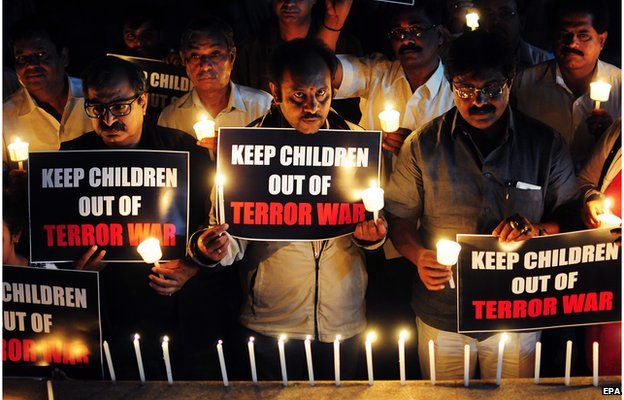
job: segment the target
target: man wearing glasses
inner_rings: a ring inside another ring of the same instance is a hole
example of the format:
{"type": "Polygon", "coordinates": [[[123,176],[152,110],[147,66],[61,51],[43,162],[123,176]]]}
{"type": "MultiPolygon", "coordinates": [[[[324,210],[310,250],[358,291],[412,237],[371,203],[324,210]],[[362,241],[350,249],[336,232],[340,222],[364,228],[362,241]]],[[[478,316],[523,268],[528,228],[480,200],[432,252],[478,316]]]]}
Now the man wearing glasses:
{"type": "MultiPolygon", "coordinates": [[[[442,238],[455,238],[456,234],[494,234],[503,242],[520,241],[559,231],[561,206],[570,202],[577,194],[577,185],[571,160],[563,138],[547,126],[525,116],[509,107],[510,86],[514,75],[514,62],[512,51],[503,39],[495,35],[480,30],[463,34],[451,44],[446,66],[446,75],[453,88],[455,108],[434,120],[417,135],[411,135],[402,149],[386,190],[386,209],[390,214],[391,236],[399,252],[417,267],[418,276],[414,279],[412,291],[412,306],[416,315],[421,372],[428,377],[428,340],[436,342],[436,374],[439,379],[461,379],[463,372],[463,351],[465,343],[471,346],[471,375],[475,372],[477,356],[482,378],[492,378],[496,375],[498,334],[458,334],[456,322],[456,291],[447,284],[453,274],[449,268],[436,263],[435,242],[442,238]]],[[[534,362],[534,344],[539,338],[539,332],[511,333],[503,364],[503,374],[508,377],[532,377],[534,362]]]]}
{"type": "Polygon", "coordinates": [[[558,2],[553,21],[555,21],[555,59],[526,70],[518,76],[514,90],[514,94],[518,109],[530,116],[548,125],[563,135],[570,149],[577,171],[591,151],[596,141],[620,113],[621,107],[621,69],[598,59],[607,38],[608,21],[609,17],[606,3],[602,0],[562,0],[558,2]],[[603,81],[612,85],[608,101],[601,103],[601,109],[594,111],[594,105],[589,95],[589,83],[596,81],[603,81]]]}

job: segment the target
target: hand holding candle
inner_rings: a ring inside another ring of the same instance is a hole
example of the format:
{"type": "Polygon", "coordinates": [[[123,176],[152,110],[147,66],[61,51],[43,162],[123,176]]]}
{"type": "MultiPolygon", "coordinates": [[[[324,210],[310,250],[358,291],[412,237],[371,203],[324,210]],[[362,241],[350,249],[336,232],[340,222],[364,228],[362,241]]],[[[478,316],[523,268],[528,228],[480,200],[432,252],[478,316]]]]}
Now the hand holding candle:
{"type": "MultiPolygon", "coordinates": [[[[456,242],[449,240],[443,239],[438,241],[436,245],[437,251],[436,255],[438,263],[450,267],[458,263],[458,257],[461,250],[461,246],[456,242]]],[[[455,289],[455,284],[452,274],[449,283],[450,289],[455,289]]]]}
{"type": "Polygon", "coordinates": [[[377,181],[371,181],[371,187],[365,189],[362,193],[362,199],[366,210],[374,213],[374,221],[376,222],[379,217],[379,212],[384,206],[384,190],[378,186],[377,181]]]}
{"type": "Polygon", "coordinates": [[[199,121],[194,124],[193,126],[198,142],[205,138],[215,138],[215,121],[207,118],[206,114],[202,114],[199,121]]]}
{"type": "Polygon", "coordinates": [[[394,132],[399,129],[400,119],[400,113],[393,109],[391,105],[387,105],[384,111],[380,112],[378,116],[380,121],[381,128],[383,132],[394,132]]]}
{"type": "Polygon", "coordinates": [[[608,101],[610,93],[611,85],[608,83],[600,81],[590,83],[590,96],[591,100],[595,101],[595,110],[600,109],[600,103],[608,101]]]}
{"type": "Polygon", "coordinates": [[[9,156],[11,161],[18,162],[18,166],[19,170],[23,170],[23,161],[28,160],[29,154],[29,143],[21,141],[19,137],[16,137],[14,142],[8,145],[7,148],[9,152],[9,156]]]}
{"type": "Polygon", "coordinates": [[[600,222],[600,228],[610,228],[619,227],[622,222],[621,218],[611,213],[611,209],[613,205],[613,200],[610,198],[605,198],[604,203],[604,211],[602,214],[598,214],[597,218],[600,222]]]}

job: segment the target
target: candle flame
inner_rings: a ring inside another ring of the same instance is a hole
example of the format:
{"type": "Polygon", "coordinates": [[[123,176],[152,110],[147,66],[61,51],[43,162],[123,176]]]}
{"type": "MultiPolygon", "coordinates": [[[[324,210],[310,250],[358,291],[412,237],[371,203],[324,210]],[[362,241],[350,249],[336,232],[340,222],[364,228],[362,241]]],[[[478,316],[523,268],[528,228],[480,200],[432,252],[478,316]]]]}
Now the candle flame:
{"type": "Polygon", "coordinates": [[[509,339],[509,337],[507,333],[503,333],[501,337],[501,342],[506,343],[509,339]]]}
{"type": "Polygon", "coordinates": [[[388,111],[394,110],[393,109],[392,103],[387,103],[385,107],[385,110],[388,111]]]}
{"type": "Polygon", "coordinates": [[[613,201],[611,198],[607,197],[604,201],[604,214],[608,214],[612,213],[610,211],[613,206],[613,201]]]}
{"type": "Polygon", "coordinates": [[[340,336],[342,335],[336,335],[335,338],[336,341],[340,341],[342,337],[340,336]]]}
{"type": "Polygon", "coordinates": [[[407,330],[402,330],[400,333],[399,338],[403,340],[406,340],[408,338],[409,334],[407,330]]]}
{"type": "Polygon", "coordinates": [[[226,179],[224,175],[222,174],[217,174],[216,177],[216,184],[219,186],[224,186],[226,179]]]}
{"type": "Polygon", "coordinates": [[[252,335],[250,338],[249,336],[249,342],[252,343],[256,340],[255,339],[252,335]]]}
{"type": "Polygon", "coordinates": [[[207,119],[207,115],[202,113],[201,115],[200,113],[200,121],[207,121],[208,117],[207,119]]]}
{"type": "Polygon", "coordinates": [[[368,333],[366,339],[367,342],[372,342],[376,340],[377,339],[377,335],[376,332],[372,331],[368,333]]]}
{"type": "Polygon", "coordinates": [[[137,333],[135,333],[134,338],[135,342],[136,341],[140,339],[140,335],[137,333]]]}
{"type": "Polygon", "coordinates": [[[168,343],[169,341],[169,337],[166,335],[162,337],[164,338],[162,339],[163,343],[168,343]]]}
{"type": "Polygon", "coordinates": [[[378,184],[376,179],[372,179],[370,182],[370,186],[371,188],[375,188],[378,187],[378,184]]]}
{"type": "Polygon", "coordinates": [[[218,340],[217,344],[220,345],[224,344],[223,343],[223,341],[222,340],[218,340]]]}
{"type": "Polygon", "coordinates": [[[14,142],[15,143],[21,143],[21,139],[19,137],[15,137],[14,142]]]}
{"type": "Polygon", "coordinates": [[[279,336],[279,341],[281,342],[285,342],[287,338],[288,337],[284,334],[283,334],[279,336]]]}
{"type": "Polygon", "coordinates": [[[312,336],[311,338],[311,335],[306,335],[306,340],[309,340],[307,341],[311,340],[312,336]]]}

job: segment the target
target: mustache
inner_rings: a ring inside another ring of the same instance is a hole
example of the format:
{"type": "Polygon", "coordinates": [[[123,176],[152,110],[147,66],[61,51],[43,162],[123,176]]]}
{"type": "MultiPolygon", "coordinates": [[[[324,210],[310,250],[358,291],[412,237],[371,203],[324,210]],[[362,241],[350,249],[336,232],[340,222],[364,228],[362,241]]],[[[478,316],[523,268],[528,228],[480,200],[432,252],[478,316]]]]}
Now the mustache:
{"type": "Polygon", "coordinates": [[[420,52],[424,49],[422,47],[417,45],[413,43],[410,43],[403,45],[399,48],[398,53],[401,54],[402,54],[408,51],[420,52]]]}
{"type": "Polygon", "coordinates": [[[104,122],[100,120],[99,123],[99,128],[103,131],[125,131],[126,129],[126,125],[119,121],[114,121],[112,125],[108,125],[104,123],[104,122]]]}
{"type": "Polygon", "coordinates": [[[470,115],[480,115],[485,114],[492,113],[496,111],[496,107],[490,104],[485,104],[484,106],[478,107],[473,105],[468,110],[470,115]]]}
{"type": "Polygon", "coordinates": [[[217,77],[217,74],[213,72],[209,71],[202,71],[197,75],[197,79],[201,79],[205,77],[213,79],[217,77]]]}
{"type": "Polygon", "coordinates": [[[309,113],[305,112],[302,118],[306,119],[309,118],[321,118],[321,116],[319,114],[315,113],[309,113]]]}
{"type": "Polygon", "coordinates": [[[562,49],[562,53],[565,54],[572,53],[581,56],[585,55],[584,54],[581,50],[576,49],[567,47],[565,47],[562,49]]]}

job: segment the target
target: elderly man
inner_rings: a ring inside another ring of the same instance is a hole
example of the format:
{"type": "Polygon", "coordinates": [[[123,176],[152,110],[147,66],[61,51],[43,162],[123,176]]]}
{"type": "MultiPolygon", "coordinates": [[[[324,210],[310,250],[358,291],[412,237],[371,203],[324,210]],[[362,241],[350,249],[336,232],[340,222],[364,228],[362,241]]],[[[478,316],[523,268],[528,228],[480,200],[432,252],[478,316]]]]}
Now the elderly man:
{"type": "MultiPolygon", "coordinates": [[[[355,363],[362,344],[361,335],[366,326],[364,299],[367,280],[362,249],[364,243],[377,247],[382,243],[386,233],[385,220],[381,219],[359,223],[353,235],[330,240],[307,242],[262,242],[235,240],[227,234],[227,224],[219,225],[196,233],[190,245],[194,257],[206,266],[231,265],[233,261],[243,259],[241,267],[248,293],[241,316],[241,321],[248,334],[255,337],[257,357],[260,364],[258,371],[266,379],[280,379],[275,340],[281,334],[288,334],[287,353],[293,357],[288,359],[288,375],[300,380],[306,376],[302,342],[308,334],[314,338],[315,375],[320,379],[333,379],[333,342],[337,334],[342,336],[343,377],[350,379],[354,378],[355,363]]],[[[254,122],[252,126],[296,129],[303,134],[314,134],[320,129],[352,129],[357,128],[330,109],[332,94],[331,80],[336,68],[336,60],[330,51],[318,43],[303,39],[290,42],[277,49],[271,63],[271,88],[276,104],[268,113],[254,122]]]]}
{"type": "Polygon", "coordinates": [[[563,135],[569,147],[577,170],[590,153],[596,141],[620,113],[621,107],[621,70],[598,59],[607,38],[608,16],[606,2],[602,0],[560,0],[553,20],[556,29],[555,60],[550,61],[525,70],[518,76],[514,90],[518,109],[530,116],[548,125],[563,135]],[[603,81],[611,84],[611,92],[608,101],[603,103],[600,110],[594,110],[594,105],[589,96],[589,84],[593,81],[603,81]]]}
{"type": "MultiPolygon", "coordinates": [[[[471,360],[479,360],[482,378],[492,378],[496,374],[498,334],[463,335],[456,332],[456,292],[446,284],[452,276],[452,270],[436,262],[435,242],[442,237],[454,238],[456,234],[494,234],[502,241],[517,241],[557,231],[556,210],[576,197],[577,185],[570,157],[562,138],[550,128],[511,109],[508,103],[514,68],[512,51],[500,37],[480,30],[463,34],[452,43],[446,66],[446,74],[453,88],[455,108],[434,120],[416,135],[411,136],[403,147],[386,191],[386,209],[391,215],[391,236],[398,251],[417,267],[418,276],[413,283],[412,306],[417,316],[418,340],[421,369],[425,376],[429,375],[427,342],[432,338],[436,344],[436,371],[438,379],[460,379],[463,373],[463,350],[465,344],[471,344],[471,360]],[[526,191],[527,184],[534,188],[526,191]]],[[[511,334],[503,366],[504,376],[531,376],[533,367],[534,343],[539,339],[539,332],[511,334]]],[[[471,375],[475,369],[475,361],[471,367],[471,375]]]]}
{"type": "MultiPolygon", "coordinates": [[[[173,363],[180,378],[218,378],[216,355],[201,343],[223,337],[226,333],[227,324],[236,305],[228,302],[236,292],[237,286],[231,276],[199,270],[190,259],[169,261],[152,268],[137,264],[110,263],[101,272],[105,332],[116,358],[115,368],[121,379],[135,379],[136,363],[126,349],[131,333],[139,331],[143,337],[144,355],[148,377],[163,379],[162,359],[158,344],[163,334],[169,334],[174,340],[173,363]],[[199,303],[212,305],[198,308],[199,303]]],[[[207,150],[197,146],[192,136],[180,131],[150,124],[144,120],[147,103],[146,82],[142,71],[133,64],[115,57],[106,57],[93,62],[84,73],[83,82],[86,114],[91,118],[93,131],[61,145],[62,150],[118,149],[173,150],[189,152],[190,170],[189,226],[193,229],[205,222],[205,202],[209,195],[209,186],[205,176],[210,164],[207,150]]]]}
{"type": "Polygon", "coordinates": [[[4,144],[3,161],[8,162],[8,152],[6,146],[18,137],[23,141],[28,142],[30,151],[58,150],[62,142],[78,137],[92,128],[89,119],[84,113],[82,88],[79,80],[68,76],[65,72],[68,62],[68,51],[58,33],[58,27],[53,27],[46,21],[29,19],[21,22],[12,33],[12,48],[15,59],[16,72],[23,86],[3,102],[3,134],[4,144]]]}
{"type": "MultiPolygon", "coordinates": [[[[162,111],[158,123],[163,126],[179,129],[195,136],[193,126],[203,115],[215,121],[215,129],[222,127],[240,127],[245,126],[268,111],[272,98],[268,93],[233,83],[230,78],[236,55],[232,29],[225,23],[214,17],[210,17],[197,20],[190,24],[182,35],[180,53],[188,75],[194,87],[190,92],[175,101],[162,111]]],[[[202,144],[209,148],[216,148],[216,139],[204,139],[202,144]]]]}

